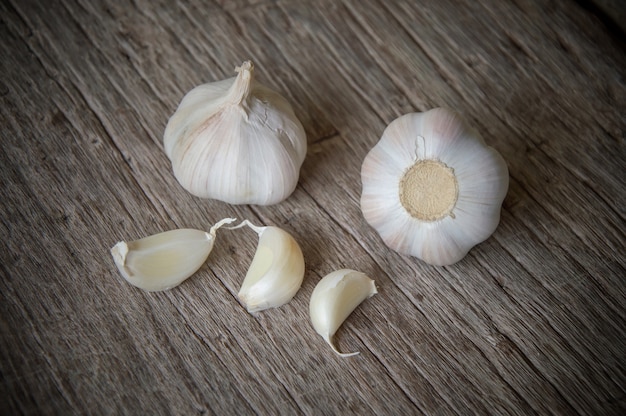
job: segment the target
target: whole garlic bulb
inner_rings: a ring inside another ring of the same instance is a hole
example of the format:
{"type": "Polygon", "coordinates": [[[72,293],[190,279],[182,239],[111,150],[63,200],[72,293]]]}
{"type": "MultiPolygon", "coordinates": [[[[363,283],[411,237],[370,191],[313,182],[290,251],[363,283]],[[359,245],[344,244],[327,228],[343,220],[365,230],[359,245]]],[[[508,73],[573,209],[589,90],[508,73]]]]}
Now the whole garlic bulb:
{"type": "Polygon", "coordinates": [[[294,191],[307,150],[306,134],[300,122],[296,117],[291,106],[280,94],[254,81],[254,65],[249,60],[236,69],[238,75],[232,78],[199,86],[188,92],[167,124],[164,135],[164,149],[172,164],[175,177],[184,188],[198,197],[216,199],[233,204],[247,204],[270,205],[283,201],[294,191]]]}
{"type": "Polygon", "coordinates": [[[361,198],[361,208],[366,221],[375,228],[389,247],[401,253],[412,255],[434,265],[449,265],[461,260],[473,246],[487,239],[495,230],[499,222],[501,205],[508,189],[509,178],[506,163],[496,150],[486,146],[479,134],[468,127],[458,115],[449,110],[440,108],[421,113],[406,114],[391,122],[384,132],[380,140],[365,158],[361,171],[363,190],[361,198]]]}

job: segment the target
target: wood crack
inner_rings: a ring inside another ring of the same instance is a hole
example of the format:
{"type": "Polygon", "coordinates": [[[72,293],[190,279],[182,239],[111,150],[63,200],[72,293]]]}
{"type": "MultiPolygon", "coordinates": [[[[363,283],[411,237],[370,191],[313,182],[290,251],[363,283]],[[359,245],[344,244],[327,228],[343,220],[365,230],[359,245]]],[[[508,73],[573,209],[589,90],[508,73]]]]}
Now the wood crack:
{"type": "MultiPolygon", "coordinates": [[[[392,373],[390,367],[381,357],[377,352],[377,349],[368,343],[365,338],[358,333],[354,333],[363,345],[366,345],[369,351],[379,364],[389,376],[389,377],[394,383],[403,393],[406,398],[424,415],[428,414],[428,413],[408,390],[401,381],[401,376],[392,373]]],[[[417,370],[424,379],[429,380],[421,371],[418,366],[417,370]]],[[[429,383],[430,387],[434,390],[436,390],[435,386],[429,383]]],[[[445,399],[441,396],[439,397],[445,401],[445,399]]]]}
{"type": "MultiPolygon", "coordinates": [[[[509,344],[515,348],[516,355],[520,357],[534,373],[550,384],[554,391],[560,391],[551,382],[547,376],[548,375],[532,362],[524,351],[513,340],[508,337],[485,309],[480,307],[479,303],[470,301],[467,295],[463,295],[453,284],[449,282],[450,288],[461,298],[466,302],[468,308],[476,311],[486,325],[488,329],[499,336],[507,339],[509,344]]],[[[451,320],[453,326],[455,326],[477,350],[495,370],[495,372],[505,383],[511,387],[511,391],[527,404],[530,408],[534,408],[521,393],[511,385],[509,379],[503,375],[500,369],[503,364],[500,360],[495,361],[486,354],[484,347],[479,344],[472,339],[464,328],[455,320],[451,320]]],[[[508,300],[522,311],[526,311],[524,307],[510,293],[506,292],[508,300]]],[[[457,318],[469,327],[473,326],[461,314],[457,318]]],[[[561,398],[567,403],[566,399],[561,393],[561,398]]],[[[496,280],[494,275],[490,272],[492,279],[496,280]]],[[[456,275],[459,280],[464,277],[456,275]]],[[[496,343],[493,347],[499,349],[496,343]]],[[[483,261],[478,260],[481,264],[483,261]]]]}
{"type": "MultiPolygon", "coordinates": [[[[198,332],[194,326],[190,324],[191,320],[189,316],[184,312],[180,308],[177,304],[170,299],[170,304],[176,309],[178,313],[185,321],[185,325],[194,337],[199,342],[207,348],[220,363],[224,368],[228,368],[228,363],[224,362],[219,352],[213,347],[212,343],[207,340],[205,336],[198,332]]],[[[259,414],[259,409],[255,407],[248,397],[243,396],[246,404],[251,409],[255,409],[256,414],[259,414]]],[[[187,295],[183,295],[193,304],[193,299],[189,299],[187,295]]],[[[233,337],[232,332],[230,337],[233,337]]]]}
{"type": "MultiPolygon", "coordinates": [[[[607,291],[603,284],[595,278],[593,273],[578,260],[577,257],[559,243],[558,240],[555,240],[556,245],[562,252],[567,253],[567,261],[583,269],[587,274],[593,280],[595,284],[603,293],[608,299],[613,299],[612,304],[608,305],[616,314],[620,315],[622,319],[626,319],[626,315],[620,312],[618,307],[614,306],[613,303],[620,306],[621,302],[615,298],[612,292],[607,291]]],[[[526,194],[530,198],[547,214],[556,221],[558,220],[553,214],[536,199],[534,195],[529,192],[521,182],[517,181],[520,187],[526,194]]],[[[511,213],[512,216],[525,225],[528,232],[538,238],[538,241],[542,241],[540,237],[537,233],[533,232],[532,228],[522,218],[518,218],[514,213],[511,213]]],[[[550,250],[549,246],[543,243],[542,244],[546,249],[550,250]]],[[[511,178],[515,179],[512,175],[511,178]]]]}
{"type": "Polygon", "coordinates": [[[314,146],[319,145],[327,141],[331,141],[332,140],[340,137],[340,133],[339,132],[335,130],[327,135],[314,139],[310,144],[309,142],[309,146],[314,146]]]}
{"type": "MultiPolygon", "coordinates": [[[[408,28],[403,20],[399,18],[384,0],[378,0],[382,8],[385,9],[388,14],[393,17],[406,34],[420,49],[423,53],[432,63],[444,82],[452,87],[455,92],[466,101],[470,101],[464,93],[462,88],[458,85],[458,81],[456,78],[446,67],[429,49],[418,36],[417,36],[408,28]]],[[[410,96],[406,98],[411,99],[410,96]]]]}

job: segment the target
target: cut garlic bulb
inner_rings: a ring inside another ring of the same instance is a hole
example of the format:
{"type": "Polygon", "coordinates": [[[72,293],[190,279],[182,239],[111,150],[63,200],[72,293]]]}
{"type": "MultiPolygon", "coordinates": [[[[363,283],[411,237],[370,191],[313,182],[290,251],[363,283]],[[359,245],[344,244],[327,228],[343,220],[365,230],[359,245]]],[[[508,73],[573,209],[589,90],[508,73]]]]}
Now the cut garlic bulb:
{"type": "Polygon", "coordinates": [[[290,234],[279,228],[272,226],[258,227],[246,220],[237,226],[228,228],[233,229],[248,226],[259,235],[259,242],[253,259],[238,294],[238,298],[250,313],[261,311],[266,309],[279,307],[287,303],[295,296],[301,285],[304,277],[305,267],[303,255],[299,245],[290,234]]]}
{"type": "Polygon", "coordinates": [[[355,308],[365,300],[377,293],[375,282],[363,273],[348,269],[342,269],[333,272],[322,278],[313,291],[311,296],[309,309],[311,322],[316,331],[331,347],[336,353],[343,357],[347,357],[359,354],[359,352],[347,353],[340,353],[331,340],[338,329],[355,308]]]}
{"type": "Polygon", "coordinates": [[[234,222],[234,218],[228,218],[220,221],[211,228],[209,232],[192,229],[182,229],[172,230],[129,242],[118,242],[111,250],[114,261],[123,277],[131,284],[147,291],[160,291],[169,289],[177,286],[193,274],[203,265],[213,248],[217,230],[223,225],[234,222]]]}
{"type": "Polygon", "coordinates": [[[255,81],[253,76],[254,68],[251,62],[247,61],[237,68],[238,75],[233,78],[196,87],[185,96],[167,124],[164,135],[164,150],[171,161],[175,177],[184,188],[198,197],[216,199],[233,204],[248,204],[269,205],[283,201],[294,191],[307,148],[306,135],[290,104],[279,94],[255,81]]]}
{"type": "Polygon", "coordinates": [[[458,115],[448,110],[439,108],[422,113],[412,113],[400,117],[389,124],[380,140],[365,158],[361,170],[363,189],[361,200],[361,209],[366,220],[377,231],[388,246],[401,253],[412,255],[434,265],[450,265],[462,259],[472,247],[488,238],[495,230],[499,222],[501,205],[508,189],[509,178],[506,163],[496,150],[487,146],[477,132],[469,128],[458,115]]]}

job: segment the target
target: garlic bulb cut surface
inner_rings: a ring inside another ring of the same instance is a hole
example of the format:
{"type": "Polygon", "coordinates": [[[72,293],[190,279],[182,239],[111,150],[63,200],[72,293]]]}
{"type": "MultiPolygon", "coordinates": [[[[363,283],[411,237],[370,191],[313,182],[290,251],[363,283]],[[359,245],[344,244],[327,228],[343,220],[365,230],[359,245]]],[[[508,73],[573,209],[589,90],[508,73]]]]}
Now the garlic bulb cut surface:
{"type": "Polygon", "coordinates": [[[279,307],[289,302],[295,295],[301,286],[304,277],[305,269],[304,259],[300,246],[290,234],[275,226],[258,227],[246,220],[236,227],[230,227],[233,229],[248,226],[258,234],[259,242],[253,259],[238,294],[239,299],[250,313],[261,311],[266,309],[279,307]]]}
{"type": "Polygon", "coordinates": [[[509,179],[506,163],[497,151],[486,145],[478,133],[470,128],[458,115],[449,110],[439,108],[422,113],[407,114],[393,121],[385,130],[380,140],[367,155],[361,168],[362,184],[361,209],[366,220],[380,235],[386,244],[395,251],[417,257],[432,265],[450,265],[462,259],[472,247],[488,238],[495,230],[499,222],[501,205],[508,189],[509,179]]]}
{"type": "Polygon", "coordinates": [[[129,242],[119,242],[110,251],[121,274],[130,284],[147,291],[160,291],[169,289],[177,286],[193,274],[203,265],[213,248],[217,229],[223,225],[236,220],[228,218],[219,222],[208,232],[192,229],[182,229],[172,230],[129,242]]]}
{"type": "Polygon", "coordinates": [[[196,87],[185,96],[167,124],[164,135],[164,150],[171,161],[175,177],[186,190],[199,197],[219,200],[233,204],[248,204],[269,205],[284,201],[294,190],[298,181],[300,168],[304,160],[307,148],[306,135],[302,125],[295,115],[291,106],[281,95],[255,81],[253,64],[248,61],[236,69],[238,75],[233,78],[196,87]]]}
{"type": "Polygon", "coordinates": [[[344,357],[355,355],[359,352],[345,353],[339,352],[333,343],[332,338],[338,329],[355,308],[365,300],[377,293],[375,282],[363,273],[348,269],[342,269],[333,272],[322,278],[315,288],[311,296],[309,310],[312,324],[317,333],[327,342],[336,353],[344,357]]]}

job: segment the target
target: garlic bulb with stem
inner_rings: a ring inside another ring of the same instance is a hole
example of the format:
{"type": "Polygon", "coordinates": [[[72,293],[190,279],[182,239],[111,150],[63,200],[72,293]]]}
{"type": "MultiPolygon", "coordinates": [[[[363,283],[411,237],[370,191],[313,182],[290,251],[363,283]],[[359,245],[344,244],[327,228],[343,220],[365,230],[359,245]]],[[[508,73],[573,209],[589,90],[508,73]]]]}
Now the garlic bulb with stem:
{"type": "Polygon", "coordinates": [[[331,347],[336,353],[343,357],[347,357],[359,354],[359,352],[341,353],[333,343],[332,339],[337,330],[354,309],[366,299],[377,293],[375,282],[363,273],[349,269],[341,269],[328,274],[318,282],[311,295],[309,309],[311,322],[316,331],[331,347]]]}
{"type": "Polygon", "coordinates": [[[213,248],[217,229],[236,220],[232,218],[226,218],[215,224],[208,232],[192,229],[180,229],[172,230],[129,242],[120,241],[110,250],[115,263],[123,277],[131,284],[146,291],[163,291],[177,286],[192,275],[203,265],[213,248]]]}
{"type": "Polygon", "coordinates": [[[455,112],[439,108],[422,113],[412,113],[400,117],[389,124],[380,140],[365,158],[361,171],[363,189],[361,199],[361,209],[366,220],[375,229],[390,248],[404,254],[410,254],[434,265],[450,265],[462,259],[472,247],[488,238],[495,230],[499,222],[501,205],[508,189],[509,178],[506,163],[496,150],[486,146],[479,134],[468,126],[455,112]]]}
{"type": "Polygon", "coordinates": [[[254,65],[247,61],[236,69],[238,75],[233,78],[198,86],[187,93],[167,124],[164,135],[164,150],[171,161],[175,177],[184,188],[198,197],[216,199],[232,204],[248,204],[269,205],[284,201],[294,190],[298,181],[300,168],[305,158],[307,147],[306,135],[290,104],[278,93],[258,83],[254,78],[254,65]]]}
{"type": "Polygon", "coordinates": [[[235,229],[247,226],[257,233],[259,237],[259,242],[255,254],[239,291],[238,297],[249,313],[259,312],[266,309],[279,307],[289,302],[295,295],[301,286],[304,277],[305,267],[303,255],[299,245],[291,235],[278,227],[270,226],[259,227],[252,224],[247,219],[238,225],[228,229],[235,229]]]}

